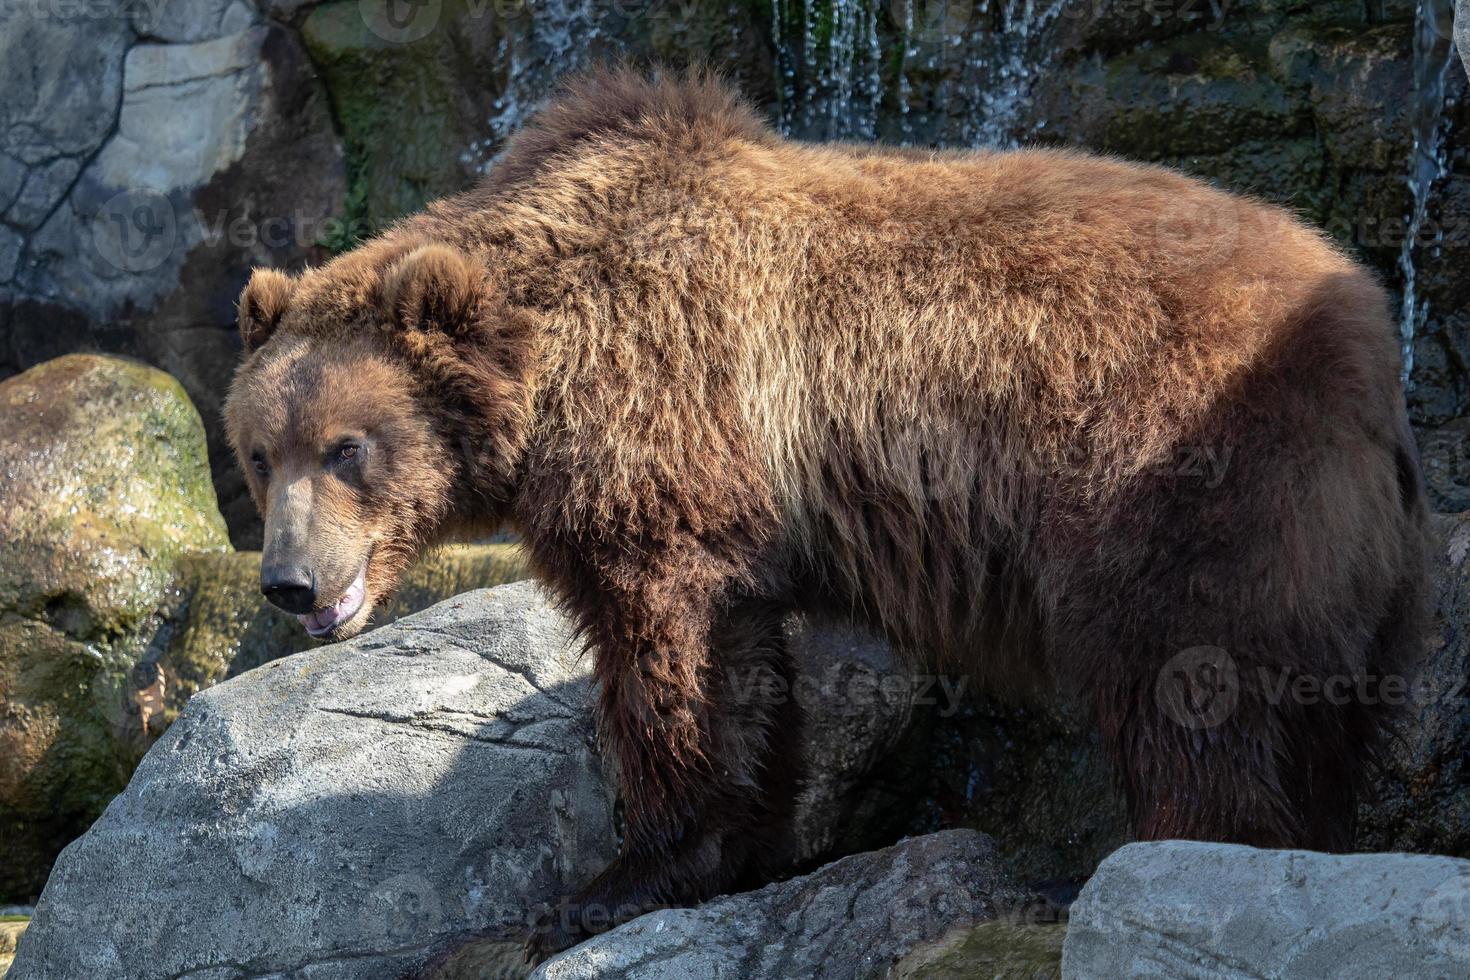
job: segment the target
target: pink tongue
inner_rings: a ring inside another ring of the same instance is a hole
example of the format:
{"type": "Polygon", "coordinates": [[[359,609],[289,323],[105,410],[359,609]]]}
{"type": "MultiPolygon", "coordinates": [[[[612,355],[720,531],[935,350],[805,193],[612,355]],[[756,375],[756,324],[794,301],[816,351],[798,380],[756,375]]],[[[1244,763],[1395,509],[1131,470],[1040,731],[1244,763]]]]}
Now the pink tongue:
{"type": "Polygon", "coordinates": [[[334,625],[338,618],[336,606],[309,614],[298,615],[298,619],[308,630],[316,632],[324,631],[334,625]]]}
{"type": "Polygon", "coordinates": [[[356,613],[363,603],[365,587],[364,582],[365,571],[359,571],[357,578],[349,589],[333,606],[308,614],[298,615],[298,621],[313,634],[319,634],[329,631],[339,622],[356,613]]]}

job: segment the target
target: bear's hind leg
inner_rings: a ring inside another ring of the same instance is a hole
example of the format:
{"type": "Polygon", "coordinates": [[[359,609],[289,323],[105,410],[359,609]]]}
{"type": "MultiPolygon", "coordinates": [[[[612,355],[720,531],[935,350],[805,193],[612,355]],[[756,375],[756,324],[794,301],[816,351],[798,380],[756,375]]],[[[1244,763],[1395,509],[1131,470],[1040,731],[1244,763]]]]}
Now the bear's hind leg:
{"type": "Polygon", "coordinates": [[[1358,799],[1373,750],[1380,739],[1385,709],[1364,693],[1363,678],[1341,674],[1319,677],[1218,647],[1197,646],[1151,661],[1158,666],[1095,691],[1094,704],[1103,740],[1125,790],[1136,839],[1144,840],[1176,838],[1239,843],[1262,847],[1341,851],[1351,847],[1358,799]]]}

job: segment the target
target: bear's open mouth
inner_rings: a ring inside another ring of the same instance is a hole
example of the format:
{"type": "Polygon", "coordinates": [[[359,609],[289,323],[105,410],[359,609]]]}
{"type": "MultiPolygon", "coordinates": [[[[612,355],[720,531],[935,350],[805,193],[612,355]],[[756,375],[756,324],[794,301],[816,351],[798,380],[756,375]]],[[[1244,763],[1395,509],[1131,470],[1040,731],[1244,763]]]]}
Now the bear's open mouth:
{"type": "Polygon", "coordinates": [[[360,610],[365,602],[367,562],[365,560],[348,590],[332,606],[307,614],[297,616],[299,621],[314,638],[328,635],[340,625],[351,620],[360,610]]]}

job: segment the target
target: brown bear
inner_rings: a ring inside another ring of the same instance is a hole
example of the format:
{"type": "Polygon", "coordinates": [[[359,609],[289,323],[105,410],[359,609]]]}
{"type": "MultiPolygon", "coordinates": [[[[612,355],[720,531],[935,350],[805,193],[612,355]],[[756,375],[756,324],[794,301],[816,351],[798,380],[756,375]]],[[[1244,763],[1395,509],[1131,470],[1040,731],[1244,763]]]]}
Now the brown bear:
{"type": "Polygon", "coordinates": [[[485,181],[299,278],[258,270],[238,304],[246,351],[227,405],[228,428],[267,524],[262,590],[324,639],[358,633],[416,555],[437,542],[509,526],[521,535],[538,575],[563,598],[595,654],[601,731],[617,762],[627,828],[619,860],[534,929],[530,952],[541,957],[651,906],[694,902],[759,879],[779,860],[799,765],[793,747],[799,713],[778,692],[791,671],[778,624],[790,608],[858,618],[927,665],[999,686],[1048,679],[1090,702],[1126,792],[1136,835],[1337,849],[1350,845],[1356,797],[1388,716],[1366,687],[1408,662],[1423,619],[1426,507],[1403,405],[1397,344],[1384,293],[1369,274],[1289,213],[1166,170],[1060,150],[937,152],[786,142],[721,85],[703,74],[659,82],[615,71],[579,82],[518,135],[485,181]],[[1351,692],[1347,698],[1301,696],[1300,678],[1351,692]]]}

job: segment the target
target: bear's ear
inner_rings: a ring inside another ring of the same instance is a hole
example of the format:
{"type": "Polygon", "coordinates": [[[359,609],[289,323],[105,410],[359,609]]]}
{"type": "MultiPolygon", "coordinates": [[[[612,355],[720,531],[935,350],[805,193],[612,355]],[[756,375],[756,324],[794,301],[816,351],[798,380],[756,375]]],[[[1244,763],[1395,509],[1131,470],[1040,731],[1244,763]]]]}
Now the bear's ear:
{"type": "Polygon", "coordinates": [[[465,331],[477,318],[481,305],[485,277],[482,268],[464,252],[445,244],[429,244],[417,248],[393,264],[384,275],[382,294],[385,315],[389,322],[409,330],[439,330],[453,335],[465,331]]]}
{"type": "Polygon", "coordinates": [[[275,331],[287,306],[294,284],[294,279],[279,270],[268,268],[255,269],[237,304],[239,330],[247,354],[256,350],[266,342],[275,331]]]}

